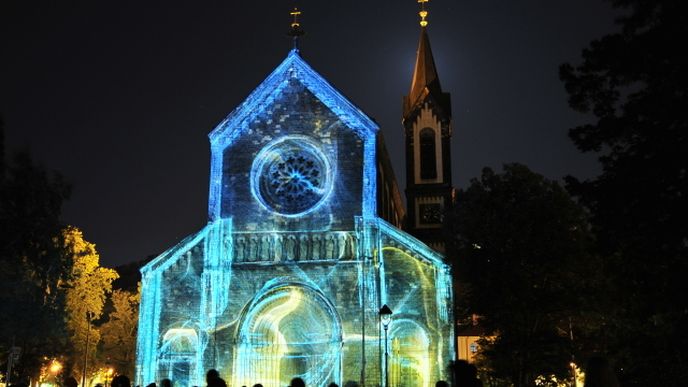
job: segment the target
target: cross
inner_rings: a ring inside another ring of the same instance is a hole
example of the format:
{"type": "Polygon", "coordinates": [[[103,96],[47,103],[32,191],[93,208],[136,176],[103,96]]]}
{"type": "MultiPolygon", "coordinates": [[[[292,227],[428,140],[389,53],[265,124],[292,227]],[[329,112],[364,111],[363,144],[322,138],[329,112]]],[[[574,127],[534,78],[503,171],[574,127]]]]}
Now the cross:
{"type": "Polygon", "coordinates": [[[293,40],[294,49],[298,52],[299,37],[305,34],[303,30],[301,29],[300,24],[298,18],[302,13],[296,7],[289,13],[293,18],[291,24],[291,28],[288,34],[290,36],[294,39],[293,40]]]}
{"type": "Polygon", "coordinates": [[[428,24],[426,20],[427,14],[428,16],[428,11],[425,10],[425,3],[429,3],[429,0],[417,0],[417,1],[421,6],[421,10],[419,14],[421,18],[420,25],[425,28],[428,24]]]}
{"type": "MultiPolygon", "coordinates": [[[[298,22],[298,18],[301,13],[301,11],[297,10],[299,9],[295,7],[293,11],[289,13],[292,17],[293,15],[293,20],[291,24],[292,29],[293,28],[297,28],[300,27],[300,23],[298,22]]],[[[426,0],[418,0],[421,1],[428,1],[426,0]]]]}

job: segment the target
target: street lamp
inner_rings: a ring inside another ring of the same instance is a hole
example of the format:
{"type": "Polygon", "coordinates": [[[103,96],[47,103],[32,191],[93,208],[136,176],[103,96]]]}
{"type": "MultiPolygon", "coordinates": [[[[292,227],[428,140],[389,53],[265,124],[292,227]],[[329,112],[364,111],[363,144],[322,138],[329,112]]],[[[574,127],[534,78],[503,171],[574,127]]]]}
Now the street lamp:
{"type": "Polygon", "coordinates": [[[49,372],[53,375],[54,383],[55,387],[59,385],[58,380],[58,376],[62,370],[63,366],[57,359],[53,359],[50,364],[48,368],[49,372]]]}
{"type": "Polygon", "coordinates": [[[391,321],[392,315],[392,311],[385,303],[379,311],[380,320],[383,326],[385,335],[385,386],[387,387],[389,386],[388,375],[388,340],[387,333],[389,325],[391,321]]]}
{"type": "Polygon", "coordinates": [[[86,313],[87,325],[87,329],[85,347],[83,363],[82,386],[82,387],[86,387],[86,382],[87,362],[89,346],[89,340],[91,324],[92,314],[89,310],[86,313]]]}
{"type": "Polygon", "coordinates": [[[61,371],[63,366],[62,365],[59,361],[55,359],[51,363],[49,370],[52,374],[57,375],[61,371]]]}
{"type": "Polygon", "coordinates": [[[107,369],[105,375],[105,387],[107,387],[110,385],[107,383],[112,381],[112,377],[114,373],[114,369],[111,367],[107,369]]]}

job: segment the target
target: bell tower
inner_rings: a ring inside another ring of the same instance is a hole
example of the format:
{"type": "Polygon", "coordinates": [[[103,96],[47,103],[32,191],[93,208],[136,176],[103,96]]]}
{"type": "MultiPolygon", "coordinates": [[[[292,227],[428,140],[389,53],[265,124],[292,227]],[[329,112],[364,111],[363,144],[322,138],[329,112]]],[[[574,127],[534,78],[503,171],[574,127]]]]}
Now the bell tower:
{"type": "Polygon", "coordinates": [[[430,0],[418,0],[421,6],[420,17],[420,35],[414,71],[409,94],[403,98],[403,113],[402,122],[404,127],[406,170],[406,189],[407,207],[406,230],[413,235],[437,251],[444,252],[444,244],[441,231],[443,215],[453,204],[454,190],[451,180],[451,149],[452,123],[450,94],[442,91],[430,44],[427,28],[428,23],[426,19],[428,14],[424,4],[430,0]]]}

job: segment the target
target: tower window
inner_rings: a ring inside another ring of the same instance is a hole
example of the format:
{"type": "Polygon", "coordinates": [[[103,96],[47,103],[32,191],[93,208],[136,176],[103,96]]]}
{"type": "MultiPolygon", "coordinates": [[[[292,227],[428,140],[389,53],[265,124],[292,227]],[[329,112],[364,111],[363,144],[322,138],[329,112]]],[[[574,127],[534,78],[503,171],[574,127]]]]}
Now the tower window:
{"type": "Polygon", "coordinates": [[[437,177],[435,131],[430,128],[425,128],[420,131],[420,175],[421,179],[436,179],[437,177]]]}

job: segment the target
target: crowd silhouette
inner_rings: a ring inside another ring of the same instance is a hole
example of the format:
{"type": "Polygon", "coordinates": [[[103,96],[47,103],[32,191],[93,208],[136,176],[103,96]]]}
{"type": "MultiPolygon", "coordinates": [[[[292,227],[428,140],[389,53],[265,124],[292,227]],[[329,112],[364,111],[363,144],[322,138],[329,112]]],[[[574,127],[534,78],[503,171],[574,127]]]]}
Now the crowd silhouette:
{"type": "MultiPolygon", "coordinates": [[[[206,374],[206,387],[227,387],[226,381],[222,379],[218,371],[214,369],[209,369],[206,374]]],[[[125,375],[117,375],[110,382],[109,387],[132,387],[130,379],[125,375]]],[[[294,377],[290,382],[289,387],[306,387],[305,381],[299,377],[294,377]]],[[[64,379],[63,387],[79,387],[77,380],[71,376],[64,379]]],[[[159,387],[173,387],[174,383],[171,379],[161,379],[159,387]]],[[[462,387],[482,387],[482,384],[473,384],[465,382],[470,379],[464,379],[464,381],[458,385],[462,387]]],[[[354,381],[349,381],[344,384],[344,387],[359,387],[358,383],[354,381]]],[[[449,383],[445,381],[438,381],[434,387],[449,387],[449,383]]],[[[336,382],[330,382],[327,387],[340,387],[336,382]]],[[[146,387],[158,387],[157,383],[153,382],[146,385],[146,387]]],[[[262,383],[256,383],[251,387],[263,387],[262,383]]],[[[476,375],[469,373],[465,375],[476,375]]],[[[9,387],[18,387],[17,385],[9,387]]],[[[479,383],[479,379],[475,378],[479,383]]]]}

